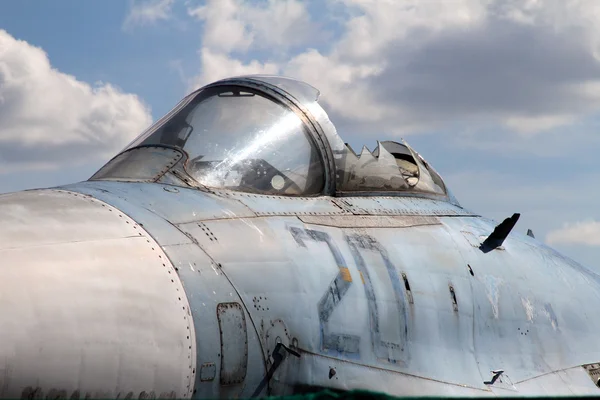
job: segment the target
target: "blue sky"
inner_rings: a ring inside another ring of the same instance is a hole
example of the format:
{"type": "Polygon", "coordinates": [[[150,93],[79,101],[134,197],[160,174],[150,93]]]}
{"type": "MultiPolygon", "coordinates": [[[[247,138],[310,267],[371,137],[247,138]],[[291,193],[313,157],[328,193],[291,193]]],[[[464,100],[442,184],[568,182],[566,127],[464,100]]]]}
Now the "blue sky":
{"type": "Polygon", "coordinates": [[[87,179],[109,158],[192,89],[218,78],[246,73],[280,73],[305,80],[322,90],[324,104],[341,135],[357,149],[364,143],[372,148],[376,141],[402,136],[438,169],[462,204],[488,217],[501,220],[515,212],[523,213],[516,229],[532,228],[537,237],[585,264],[593,265],[600,256],[600,225],[597,206],[600,196],[597,154],[600,147],[600,28],[594,22],[600,18],[600,3],[592,0],[520,1],[512,0],[398,1],[352,0],[310,1],[236,0],[196,1],[188,0],[35,2],[0,2],[0,192],[49,186],[87,179]]]}

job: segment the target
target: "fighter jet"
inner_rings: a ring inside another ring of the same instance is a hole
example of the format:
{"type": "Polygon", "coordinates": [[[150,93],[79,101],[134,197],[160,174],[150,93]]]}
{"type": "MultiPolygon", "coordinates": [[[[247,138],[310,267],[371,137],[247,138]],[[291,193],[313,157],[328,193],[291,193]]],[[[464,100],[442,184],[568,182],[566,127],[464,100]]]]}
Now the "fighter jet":
{"type": "Polygon", "coordinates": [[[332,390],[366,389],[398,396],[481,396],[600,395],[600,319],[596,318],[600,293],[600,276],[516,229],[517,213],[498,223],[463,208],[434,168],[404,141],[380,141],[374,150],[355,151],[342,140],[319,101],[319,90],[296,79],[272,76],[246,76],[220,80],[192,92],[84,183],[0,195],[0,398],[248,398],[332,390]]]}

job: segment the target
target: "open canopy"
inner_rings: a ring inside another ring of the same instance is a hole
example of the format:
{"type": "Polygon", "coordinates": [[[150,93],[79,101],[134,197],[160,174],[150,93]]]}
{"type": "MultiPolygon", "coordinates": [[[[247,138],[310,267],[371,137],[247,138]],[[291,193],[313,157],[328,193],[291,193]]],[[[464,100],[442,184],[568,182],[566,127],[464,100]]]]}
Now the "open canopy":
{"type": "Polygon", "coordinates": [[[247,76],[222,80],[199,89],[182,100],[175,108],[136,139],[123,151],[93,176],[91,180],[114,180],[160,182],[178,185],[242,191],[265,194],[295,196],[347,194],[356,195],[384,194],[389,195],[425,195],[454,201],[441,178],[429,164],[403,141],[381,141],[372,152],[365,147],[358,153],[342,141],[319,102],[319,91],[306,83],[288,78],[272,76],[247,76]]]}

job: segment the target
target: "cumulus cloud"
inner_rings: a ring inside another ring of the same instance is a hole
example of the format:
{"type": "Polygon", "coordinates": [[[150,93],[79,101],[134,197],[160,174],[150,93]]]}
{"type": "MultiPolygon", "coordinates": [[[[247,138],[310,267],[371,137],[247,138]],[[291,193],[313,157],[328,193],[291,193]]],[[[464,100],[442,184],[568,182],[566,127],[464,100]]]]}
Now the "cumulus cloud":
{"type": "Polygon", "coordinates": [[[581,244],[591,246],[600,246],[600,221],[589,220],[587,221],[577,222],[573,224],[565,224],[562,228],[550,231],[546,237],[546,242],[551,245],[560,244],[581,244]]]}
{"type": "Polygon", "coordinates": [[[201,72],[191,80],[190,87],[194,88],[218,79],[234,75],[265,73],[272,74],[281,73],[281,64],[275,61],[271,62],[270,58],[277,59],[289,57],[290,51],[302,49],[305,44],[323,37],[318,25],[313,22],[307,8],[306,3],[298,0],[269,0],[261,2],[251,2],[240,0],[209,0],[203,5],[188,8],[188,14],[203,23],[202,44],[199,53],[201,64],[201,72]],[[267,57],[262,60],[243,60],[237,57],[250,51],[261,51],[267,57]]]}
{"type": "Polygon", "coordinates": [[[305,3],[298,0],[269,0],[265,2],[251,2],[240,0],[209,0],[204,6],[191,7],[188,11],[189,15],[203,22],[205,26],[202,38],[203,46],[214,51],[228,52],[237,51],[246,51],[250,49],[269,49],[273,51],[281,51],[304,44],[308,39],[318,39],[318,29],[312,22],[305,3]]]}
{"type": "Polygon", "coordinates": [[[529,135],[570,124],[581,117],[597,113],[600,109],[600,28],[596,22],[600,17],[600,2],[592,0],[462,0],[450,1],[396,0],[339,0],[336,4],[343,7],[325,8],[322,12],[334,12],[343,19],[342,29],[328,46],[321,44],[318,36],[310,35],[310,27],[317,25],[305,4],[294,1],[251,3],[244,0],[211,1],[189,13],[204,21],[201,55],[202,65],[197,84],[215,76],[223,77],[231,65],[242,65],[253,71],[267,69],[302,79],[321,89],[324,101],[336,123],[348,132],[368,130],[380,134],[404,134],[427,131],[453,123],[469,128],[499,126],[506,130],[529,135]],[[261,61],[247,61],[253,50],[261,50],[261,61]],[[220,58],[206,57],[218,53],[220,58]]]}
{"type": "Polygon", "coordinates": [[[13,37],[5,31],[0,30],[0,163],[5,165],[26,164],[30,167],[45,168],[60,165],[69,165],[86,160],[106,159],[125,145],[151,123],[151,116],[148,107],[135,95],[122,92],[119,88],[107,83],[98,83],[92,86],[53,68],[43,50],[13,37]]]}
{"type": "Polygon", "coordinates": [[[161,20],[165,20],[170,18],[174,0],[132,0],[128,14],[123,23],[123,28],[127,29],[137,25],[151,24],[161,20]]]}
{"type": "Polygon", "coordinates": [[[267,62],[260,62],[255,60],[245,63],[237,59],[231,57],[226,54],[206,48],[202,48],[200,52],[203,68],[201,73],[193,78],[190,83],[190,88],[194,89],[215,81],[227,77],[254,74],[276,74],[280,71],[276,64],[267,62]]]}

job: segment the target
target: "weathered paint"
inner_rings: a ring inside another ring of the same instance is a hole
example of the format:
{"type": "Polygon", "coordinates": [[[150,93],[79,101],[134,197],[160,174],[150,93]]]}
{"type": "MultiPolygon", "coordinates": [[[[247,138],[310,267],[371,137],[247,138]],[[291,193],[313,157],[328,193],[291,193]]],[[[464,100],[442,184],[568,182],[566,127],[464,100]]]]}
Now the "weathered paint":
{"type": "MultiPolygon", "coordinates": [[[[597,393],[593,380],[577,380],[572,389],[559,373],[554,380],[547,375],[600,359],[600,351],[591,347],[595,323],[581,296],[599,297],[596,275],[578,272],[573,262],[560,258],[528,236],[511,234],[501,249],[484,255],[463,234],[470,231],[477,240],[493,230],[493,222],[470,215],[441,216],[430,211],[430,200],[421,211],[416,200],[388,206],[396,211],[395,217],[383,212],[353,227],[346,221],[362,216],[328,214],[330,209],[298,207],[292,200],[275,215],[258,215],[260,196],[252,195],[252,203],[242,205],[255,214],[243,217],[205,215],[196,221],[170,224],[185,244],[164,246],[172,261],[186,248],[179,272],[197,320],[201,321],[198,298],[225,291],[242,302],[260,343],[249,341],[249,352],[254,348],[262,355],[248,358],[248,373],[258,364],[260,373],[245,378],[244,387],[253,388],[259,384],[273,348],[266,332],[278,321],[285,326],[287,341],[302,351],[303,358],[287,360],[270,385],[271,393],[290,393],[303,386],[376,389],[396,394],[518,395],[539,394],[535,381],[544,377],[544,385],[565,385],[578,394],[597,393]],[[216,291],[186,276],[201,268],[206,276],[222,276],[224,287],[216,291]],[[496,368],[506,370],[502,379],[491,385],[484,385],[496,368]],[[357,248],[357,239],[378,243],[379,250],[357,248]],[[376,371],[373,381],[355,378],[352,371],[362,371],[365,377],[376,371]],[[329,379],[329,364],[337,364],[335,378],[329,379]],[[382,341],[399,345],[396,350],[381,345],[382,341]],[[580,292],[561,293],[561,288],[577,288],[580,292]],[[410,283],[410,297],[404,283],[403,273],[410,283]],[[449,287],[453,288],[457,306],[455,310],[449,287]],[[377,340],[377,329],[385,337],[377,340]],[[387,380],[389,374],[400,380],[387,380]]],[[[138,187],[122,188],[119,196],[101,191],[104,202],[115,198],[125,212],[143,216],[138,187]]],[[[217,378],[211,381],[196,380],[197,393],[227,395],[217,378]]],[[[218,332],[211,332],[209,323],[195,341],[219,344],[218,332]]],[[[172,211],[180,215],[196,206],[191,196],[187,207],[186,190],[180,190],[180,208],[172,211]]],[[[201,363],[216,363],[219,375],[219,356],[203,357],[201,363]]],[[[154,221],[146,216],[145,228],[152,234],[154,221]]],[[[80,190],[88,193],[94,190],[90,182],[80,190]]],[[[155,207],[167,210],[168,199],[155,207]]],[[[212,301],[213,322],[216,304],[225,300],[212,301]]]]}
{"type": "Polygon", "coordinates": [[[431,183],[386,187],[377,183],[403,180],[390,153],[381,152],[388,162],[382,164],[373,153],[363,152],[374,164],[362,175],[353,175],[358,163],[344,163],[347,148],[316,101],[317,91],[305,84],[269,77],[245,77],[225,82],[260,91],[285,105],[304,122],[322,166],[323,195],[307,197],[277,196],[205,188],[186,174],[185,162],[189,161],[181,148],[158,152],[152,143],[151,159],[162,158],[164,162],[145,166],[143,157],[133,158],[132,174],[105,175],[106,179],[122,179],[129,182],[91,180],[54,190],[41,190],[0,196],[0,251],[0,397],[47,397],[204,398],[280,394],[324,388],[380,390],[395,395],[441,396],[564,395],[598,395],[599,346],[596,335],[600,328],[595,306],[600,298],[600,276],[552,250],[530,236],[511,233],[501,246],[485,253],[479,249],[496,224],[462,208],[451,194],[434,188],[433,176],[418,159],[419,181],[429,175],[431,183]],[[360,176],[391,192],[348,192],[343,180],[361,188],[360,176]],[[275,349],[290,353],[266,383],[266,372],[282,359],[275,349]],[[376,176],[385,166],[393,174],[376,176]],[[165,159],[173,151],[182,156],[165,159]]]}
{"type": "Polygon", "coordinates": [[[220,338],[220,357],[221,361],[220,378],[221,385],[231,385],[243,383],[246,377],[248,362],[248,339],[245,315],[241,305],[237,302],[230,302],[217,304],[217,317],[219,326],[220,338]]]}
{"type": "Polygon", "coordinates": [[[177,397],[189,398],[193,390],[195,359],[194,326],[189,315],[189,304],[175,270],[160,247],[140,225],[119,210],[98,200],[79,194],[53,190],[40,190],[0,196],[0,252],[1,264],[0,295],[0,397],[16,398],[29,394],[33,396],[74,394],[109,397],[123,396],[127,393],[175,393],[177,397]]]}

